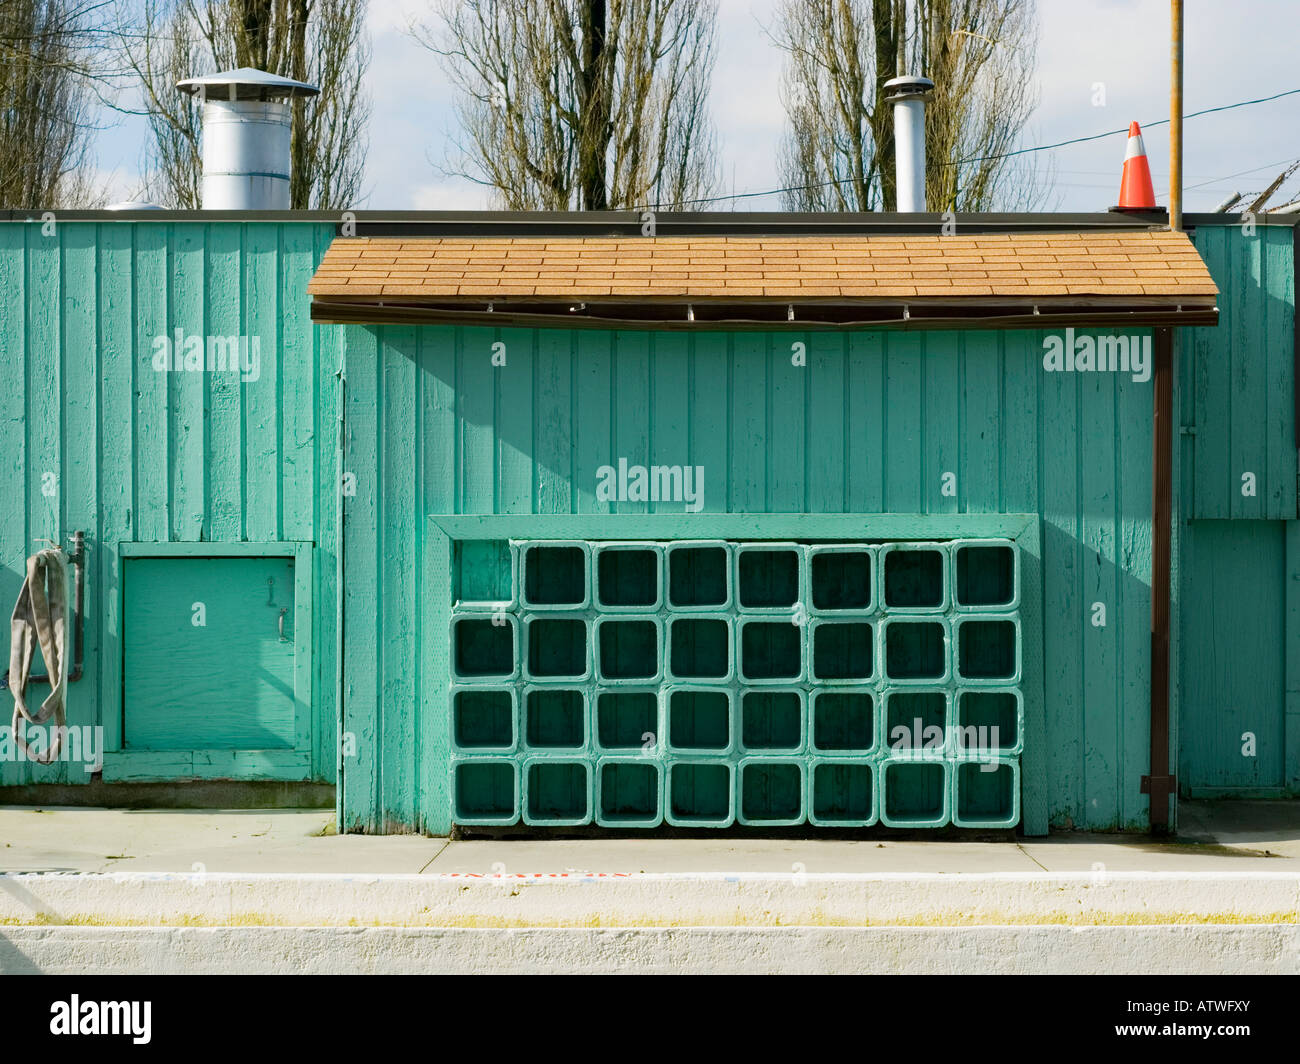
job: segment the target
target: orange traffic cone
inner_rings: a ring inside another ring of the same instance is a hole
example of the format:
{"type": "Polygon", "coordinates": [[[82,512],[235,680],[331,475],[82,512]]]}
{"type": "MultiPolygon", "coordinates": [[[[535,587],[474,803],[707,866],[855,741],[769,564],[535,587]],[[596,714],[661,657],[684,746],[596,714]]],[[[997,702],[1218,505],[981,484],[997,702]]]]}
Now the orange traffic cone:
{"type": "Polygon", "coordinates": [[[1139,125],[1135,120],[1130,126],[1118,205],[1118,210],[1150,210],[1156,207],[1151,175],[1139,125]]]}

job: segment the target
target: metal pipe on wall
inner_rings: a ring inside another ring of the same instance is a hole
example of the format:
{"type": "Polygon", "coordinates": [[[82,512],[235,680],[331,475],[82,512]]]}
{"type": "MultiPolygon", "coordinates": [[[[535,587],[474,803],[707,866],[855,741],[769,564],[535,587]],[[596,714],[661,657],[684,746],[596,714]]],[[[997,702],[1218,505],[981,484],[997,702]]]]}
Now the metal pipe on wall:
{"type": "MultiPolygon", "coordinates": [[[[1142,790],[1149,795],[1148,823],[1153,834],[1167,833],[1170,822],[1170,798],[1177,794],[1176,778],[1170,769],[1170,698],[1169,643],[1171,604],[1172,488],[1172,387],[1174,338],[1171,328],[1158,328],[1155,333],[1155,362],[1153,378],[1153,465],[1152,525],[1150,762],[1149,773],[1142,781],[1142,790]]],[[[1173,232],[1182,230],[1182,116],[1183,0],[1171,0],[1171,104],[1169,225],[1173,232]]]]}
{"type": "Polygon", "coordinates": [[[1154,335],[1153,408],[1153,471],[1152,526],[1150,759],[1149,775],[1142,778],[1142,791],[1149,795],[1149,825],[1153,834],[1166,833],[1170,825],[1169,799],[1177,793],[1176,777],[1170,772],[1169,659],[1169,642],[1171,607],[1173,354],[1174,340],[1172,328],[1157,328],[1154,335]]]}
{"type": "Polygon", "coordinates": [[[1174,231],[1179,231],[1183,228],[1182,211],[1183,111],[1183,0],[1171,0],[1171,107],[1170,130],[1170,201],[1169,206],[1170,228],[1174,231]]]}

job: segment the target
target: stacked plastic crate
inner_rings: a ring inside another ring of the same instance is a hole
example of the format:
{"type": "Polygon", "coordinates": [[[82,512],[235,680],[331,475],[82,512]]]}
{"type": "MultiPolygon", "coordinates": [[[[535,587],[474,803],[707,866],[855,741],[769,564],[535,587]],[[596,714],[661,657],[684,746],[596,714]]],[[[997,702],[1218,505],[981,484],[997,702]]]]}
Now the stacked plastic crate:
{"type": "Polygon", "coordinates": [[[822,826],[1005,827],[1018,823],[1023,710],[1020,693],[1019,564],[1015,543],[1002,540],[919,543],[700,542],[470,541],[457,544],[451,694],[455,820],[463,825],[565,825],[723,827],[737,822],[761,828],[809,823],[822,826]]]}

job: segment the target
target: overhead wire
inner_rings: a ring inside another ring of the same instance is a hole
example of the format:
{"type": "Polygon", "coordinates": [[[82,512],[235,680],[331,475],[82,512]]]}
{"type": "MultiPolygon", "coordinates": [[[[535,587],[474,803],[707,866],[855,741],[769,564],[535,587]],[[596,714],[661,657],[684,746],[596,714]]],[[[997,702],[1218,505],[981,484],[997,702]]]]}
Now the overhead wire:
{"type": "MultiPolygon", "coordinates": [[[[764,197],[799,191],[809,191],[850,182],[857,179],[845,178],[758,191],[751,191],[649,204],[634,209],[662,209],[666,207],[679,207],[764,197]]],[[[1012,151],[943,162],[947,166],[964,166],[973,163],[1008,158],[1090,142],[1121,134],[1127,134],[1129,127],[1122,128],[1046,144],[1032,146],[1012,151]]],[[[1257,105],[1300,94],[1300,87],[1266,96],[1196,111],[1183,115],[1187,119],[1257,105]]],[[[1201,184],[1190,186],[1188,190],[1281,164],[1275,163],[1234,174],[1214,178],[1201,184]]],[[[1169,123],[1169,117],[1142,123],[1145,128],[1152,128],[1169,123]]]]}

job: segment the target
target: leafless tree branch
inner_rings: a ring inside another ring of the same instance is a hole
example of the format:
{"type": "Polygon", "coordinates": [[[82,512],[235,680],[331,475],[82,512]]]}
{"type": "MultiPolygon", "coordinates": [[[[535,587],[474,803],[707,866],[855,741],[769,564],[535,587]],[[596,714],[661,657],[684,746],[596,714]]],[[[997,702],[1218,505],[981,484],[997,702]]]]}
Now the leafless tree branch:
{"type": "Polygon", "coordinates": [[[782,87],[788,123],[779,158],[787,208],[798,210],[890,210],[896,205],[892,108],[884,99],[883,85],[902,68],[931,78],[937,85],[926,107],[927,201],[932,210],[1026,209],[1042,201],[1045,190],[1034,171],[1005,158],[984,158],[1006,152],[1015,143],[1038,101],[1033,76],[1037,35],[1035,0],[889,0],[783,0],[772,36],[786,56],[782,87]],[[910,5],[911,25],[903,17],[910,5]]]}
{"type": "Polygon", "coordinates": [[[93,187],[87,161],[90,138],[95,128],[95,106],[99,80],[105,75],[93,51],[98,4],[68,0],[4,0],[0,5],[0,205],[12,208],[47,208],[97,205],[103,193],[93,187]]]}
{"type": "Polygon", "coordinates": [[[465,139],[447,171],[491,187],[498,205],[510,209],[597,209],[669,204],[710,193],[717,185],[716,141],[706,104],[714,57],[716,0],[445,0],[434,21],[412,25],[411,36],[440,57],[458,91],[457,118],[465,139]]]}

